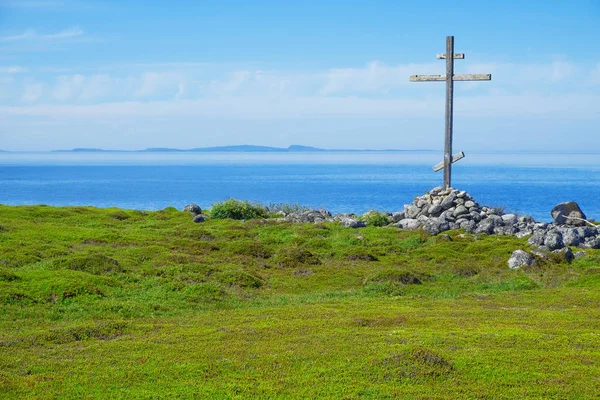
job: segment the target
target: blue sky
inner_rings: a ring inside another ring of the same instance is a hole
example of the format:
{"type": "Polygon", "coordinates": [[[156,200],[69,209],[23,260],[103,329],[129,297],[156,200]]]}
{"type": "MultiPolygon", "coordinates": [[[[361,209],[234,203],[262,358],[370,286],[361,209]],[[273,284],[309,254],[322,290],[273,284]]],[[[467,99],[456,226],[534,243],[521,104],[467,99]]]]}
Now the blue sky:
{"type": "Polygon", "coordinates": [[[237,144],[284,146],[299,144],[330,148],[360,148],[441,149],[443,142],[444,85],[440,83],[409,83],[409,74],[443,74],[445,64],[434,56],[445,51],[445,35],[455,35],[456,52],[466,53],[466,59],[456,61],[456,73],[493,73],[492,82],[460,82],[456,84],[454,148],[467,151],[491,150],[600,151],[600,0],[560,2],[534,1],[446,2],[362,1],[138,1],[0,0],[0,150],[44,150],[79,147],[134,149],[150,147],[195,147],[237,144]]]}

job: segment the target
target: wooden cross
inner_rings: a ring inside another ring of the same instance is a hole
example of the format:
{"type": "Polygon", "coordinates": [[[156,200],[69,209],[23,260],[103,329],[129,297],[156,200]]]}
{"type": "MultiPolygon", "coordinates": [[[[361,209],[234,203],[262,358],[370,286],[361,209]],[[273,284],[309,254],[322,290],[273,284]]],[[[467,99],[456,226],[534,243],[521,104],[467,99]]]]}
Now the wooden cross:
{"type": "Polygon", "coordinates": [[[491,74],[454,74],[454,59],[464,59],[464,54],[460,53],[454,54],[454,36],[446,36],[446,54],[436,54],[437,59],[446,59],[446,75],[414,75],[409,77],[411,82],[429,82],[446,81],[445,131],[444,161],[433,167],[434,171],[438,171],[444,168],[444,188],[451,188],[451,164],[465,157],[464,152],[460,152],[452,156],[453,103],[453,91],[454,81],[487,81],[491,80],[491,74]]]}

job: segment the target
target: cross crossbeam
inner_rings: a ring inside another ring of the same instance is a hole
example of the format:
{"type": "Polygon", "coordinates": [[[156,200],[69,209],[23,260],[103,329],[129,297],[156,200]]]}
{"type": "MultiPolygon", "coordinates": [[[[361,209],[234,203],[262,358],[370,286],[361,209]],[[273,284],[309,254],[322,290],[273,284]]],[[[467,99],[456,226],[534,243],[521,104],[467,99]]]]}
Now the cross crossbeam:
{"type": "MultiPolygon", "coordinates": [[[[454,81],[487,81],[491,80],[491,74],[455,74],[452,79],[454,81]]],[[[414,75],[410,76],[410,82],[424,82],[445,81],[447,80],[446,75],[414,75]]]]}
{"type": "Polygon", "coordinates": [[[453,163],[465,157],[464,153],[460,152],[452,156],[453,124],[453,93],[455,81],[491,81],[491,74],[454,74],[454,59],[465,59],[464,53],[454,53],[454,36],[446,36],[446,54],[437,54],[435,58],[446,60],[446,74],[442,75],[413,75],[408,79],[412,82],[431,82],[446,81],[445,131],[444,156],[443,162],[436,164],[433,168],[434,171],[444,170],[444,188],[451,188],[451,167],[453,163]],[[448,57],[449,53],[453,57],[448,57]]]}

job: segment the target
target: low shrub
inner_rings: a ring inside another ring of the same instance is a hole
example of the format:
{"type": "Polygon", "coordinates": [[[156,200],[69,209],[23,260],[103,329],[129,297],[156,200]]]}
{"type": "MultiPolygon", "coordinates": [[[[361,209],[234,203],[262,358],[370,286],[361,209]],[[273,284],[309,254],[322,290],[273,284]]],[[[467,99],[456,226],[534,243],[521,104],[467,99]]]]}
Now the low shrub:
{"type": "Polygon", "coordinates": [[[372,211],[365,214],[358,219],[365,222],[367,226],[373,226],[380,227],[388,225],[390,223],[388,215],[377,211],[372,211]]]}
{"type": "Polygon", "coordinates": [[[264,206],[257,203],[250,203],[249,201],[245,201],[234,199],[230,199],[217,203],[213,205],[210,211],[210,216],[215,219],[228,219],[242,220],[258,218],[266,218],[268,215],[268,209],[264,206]]]}

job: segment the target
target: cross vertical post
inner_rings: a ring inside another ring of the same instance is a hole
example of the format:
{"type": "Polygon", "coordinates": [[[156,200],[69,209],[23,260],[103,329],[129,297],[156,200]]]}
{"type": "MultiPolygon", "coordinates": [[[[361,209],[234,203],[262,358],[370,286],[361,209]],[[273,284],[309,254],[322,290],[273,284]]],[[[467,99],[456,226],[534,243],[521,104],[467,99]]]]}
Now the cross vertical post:
{"type": "Polygon", "coordinates": [[[452,156],[453,126],[453,101],[454,81],[487,81],[491,80],[491,74],[454,74],[454,59],[465,59],[464,53],[454,53],[454,36],[446,36],[446,54],[436,54],[437,59],[446,60],[446,75],[414,75],[410,76],[410,82],[446,82],[445,126],[444,154],[443,161],[432,167],[434,171],[444,170],[443,186],[447,189],[451,186],[451,174],[452,164],[465,157],[465,155],[462,151],[452,156]]]}
{"type": "Polygon", "coordinates": [[[446,41],[446,97],[445,120],[445,133],[444,156],[444,172],[443,185],[445,189],[451,187],[452,150],[453,120],[453,87],[454,65],[454,36],[447,36],[446,41]]]}

